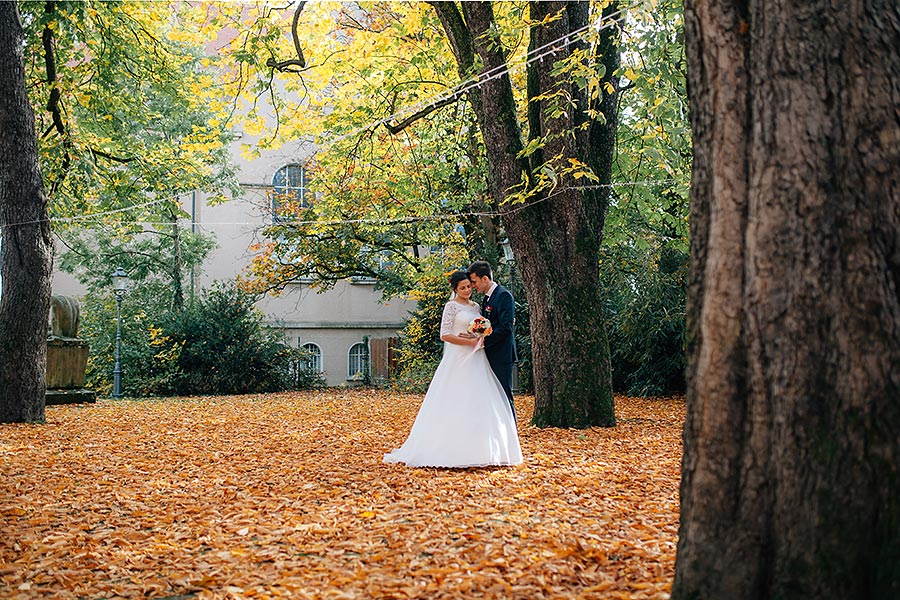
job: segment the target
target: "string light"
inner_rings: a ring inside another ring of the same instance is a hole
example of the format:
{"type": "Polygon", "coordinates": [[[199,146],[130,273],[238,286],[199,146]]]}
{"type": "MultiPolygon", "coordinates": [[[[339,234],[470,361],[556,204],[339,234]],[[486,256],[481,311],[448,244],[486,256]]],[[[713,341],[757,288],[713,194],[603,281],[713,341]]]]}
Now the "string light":
{"type": "MultiPolygon", "coordinates": [[[[341,219],[287,220],[282,225],[296,227],[306,225],[334,226],[343,225],[407,223],[443,221],[454,221],[464,217],[500,217],[523,210],[544,202],[568,190],[610,189],[614,188],[639,186],[644,187],[670,185],[678,183],[677,179],[648,180],[559,188],[547,195],[533,201],[514,205],[505,211],[473,211],[399,217],[341,219]]],[[[207,229],[219,226],[269,226],[257,221],[193,221],[190,223],[207,229]]],[[[173,222],[139,221],[133,221],[134,224],[149,226],[171,226],[173,222]]],[[[97,223],[101,227],[106,225],[97,223]]]]}

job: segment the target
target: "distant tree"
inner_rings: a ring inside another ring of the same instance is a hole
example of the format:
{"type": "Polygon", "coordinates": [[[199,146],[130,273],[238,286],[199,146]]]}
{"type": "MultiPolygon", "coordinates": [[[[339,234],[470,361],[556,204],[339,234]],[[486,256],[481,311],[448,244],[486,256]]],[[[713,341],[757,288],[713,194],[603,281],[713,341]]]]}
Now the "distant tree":
{"type": "Polygon", "coordinates": [[[900,75],[900,5],[893,1],[873,0],[851,3],[687,1],[684,8],[694,152],[691,209],[691,268],[687,317],[689,359],[680,528],[672,599],[883,599],[900,597],[900,216],[900,121],[897,110],[900,75]]]}
{"type": "Polygon", "coordinates": [[[481,256],[500,245],[504,235],[486,184],[486,158],[472,107],[464,100],[443,111],[430,112],[427,119],[386,119],[383,126],[371,124],[380,115],[415,112],[405,105],[423,103],[423,96],[448,93],[456,75],[452,55],[440,39],[440,22],[426,3],[296,3],[287,11],[240,11],[229,5],[215,5],[209,13],[219,26],[229,22],[244,30],[263,31],[291,29],[292,36],[249,35],[242,46],[227,45],[219,58],[232,61],[226,71],[248,71],[242,78],[225,83],[230,95],[240,96],[242,90],[270,86],[272,93],[249,104],[243,126],[255,132],[262,103],[273,104],[279,122],[262,136],[258,146],[244,149],[251,154],[289,140],[315,141],[315,157],[304,164],[305,188],[275,192],[265,200],[274,207],[271,225],[266,227],[244,284],[257,291],[277,289],[299,280],[325,290],[343,279],[360,277],[374,281],[387,297],[409,292],[433,271],[467,263],[469,251],[481,256]],[[306,51],[302,68],[292,38],[294,34],[306,51]],[[341,56],[340,66],[333,66],[328,57],[341,56]]]}
{"type": "Polygon", "coordinates": [[[53,248],[48,217],[47,200],[41,177],[33,114],[27,93],[23,57],[23,30],[16,2],[1,2],[0,7],[0,139],[0,223],[3,243],[0,247],[0,272],[2,276],[0,309],[0,422],[25,422],[44,421],[46,383],[45,379],[47,323],[50,303],[53,248]]]}
{"type": "Polygon", "coordinates": [[[213,74],[203,72],[206,36],[196,31],[188,9],[161,2],[84,0],[79,2],[22,2],[25,36],[26,78],[36,115],[41,163],[57,231],[65,228],[67,218],[75,217],[74,228],[98,224],[90,215],[111,210],[117,211],[113,220],[98,219],[109,231],[119,224],[126,229],[135,221],[169,222],[171,211],[181,212],[177,196],[197,189],[218,193],[235,186],[228,150],[231,134],[224,126],[224,108],[210,99],[222,100],[212,84],[213,74]]]}
{"type": "Polygon", "coordinates": [[[102,294],[109,289],[111,264],[123,268],[133,283],[139,286],[151,281],[162,283],[163,287],[158,290],[167,300],[165,310],[182,310],[184,303],[183,280],[189,272],[200,267],[215,243],[211,237],[191,231],[178,222],[177,215],[173,212],[170,227],[146,228],[140,225],[118,229],[112,236],[105,230],[96,228],[72,229],[60,237],[62,244],[57,261],[59,269],[74,274],[82,284],[86,285],[90,292],[102,294]]]}
{"type": "Polygon", "coordinates": [[[37,119],[40,160],[55,234],[61,240],[58,266],[87,283],[101,279],[108,285],[108,273],[116,266],[134,265],[139,271],[163,274],[169,279],[173,308],[184,304],[182,247],[192,235],[178,221],[190,217],[181,207],[185,194],[201,189],[217,202],[225,190],[237,191],[229,149],[232,134],[224,124],[225,107],[213,111],[211,97],[218,99],[210,73],[203,71],[206,37],[195,32],[190,9],[160,2],[104,1],[52,2],[21,2],[25,33],[26,78],[37,119]]]}

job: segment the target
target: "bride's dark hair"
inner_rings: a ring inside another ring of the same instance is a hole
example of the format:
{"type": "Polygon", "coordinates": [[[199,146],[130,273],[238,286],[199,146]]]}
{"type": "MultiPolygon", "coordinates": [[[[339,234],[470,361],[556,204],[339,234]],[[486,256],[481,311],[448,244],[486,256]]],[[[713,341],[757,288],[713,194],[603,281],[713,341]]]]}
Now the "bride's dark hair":
{"type": "Polygon", "coordinates": [[[456,271],[449,276],[449,282],[451,289],[455,291],[459,283],[464,280],[468,280],[468,272],[459,270],[461,271],[456,271]]]}

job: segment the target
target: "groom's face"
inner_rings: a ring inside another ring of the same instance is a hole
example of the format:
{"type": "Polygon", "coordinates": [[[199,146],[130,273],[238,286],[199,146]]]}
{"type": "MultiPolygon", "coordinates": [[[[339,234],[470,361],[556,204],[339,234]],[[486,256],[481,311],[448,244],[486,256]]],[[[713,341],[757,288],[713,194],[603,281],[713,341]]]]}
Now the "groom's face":
{"type": "Polygon", "coordinates": [[[470,274],[469,278],[472,284],[477,291],[481,293],[485,293],[491,288],[492,280],[488,277],[480,277],[475,274],[470,274]]]}

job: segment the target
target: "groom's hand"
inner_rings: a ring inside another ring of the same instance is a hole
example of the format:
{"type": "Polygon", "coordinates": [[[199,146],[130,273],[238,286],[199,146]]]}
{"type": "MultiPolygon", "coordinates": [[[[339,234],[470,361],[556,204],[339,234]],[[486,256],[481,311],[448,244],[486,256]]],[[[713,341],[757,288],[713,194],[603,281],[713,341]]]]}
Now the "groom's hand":
{"type": "Polygon", "coordinates": [[[459,337],[467,339],[473,339],[477,337],[479,337],[474,334],[469,332],[462,332],[456,335],[460,336],[459,337]]]}

